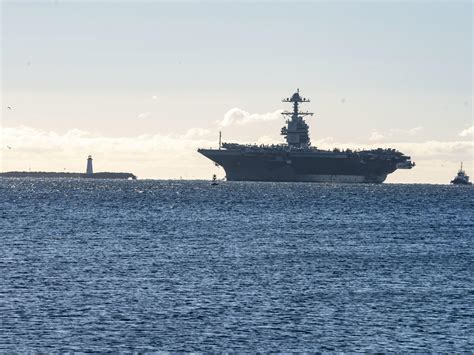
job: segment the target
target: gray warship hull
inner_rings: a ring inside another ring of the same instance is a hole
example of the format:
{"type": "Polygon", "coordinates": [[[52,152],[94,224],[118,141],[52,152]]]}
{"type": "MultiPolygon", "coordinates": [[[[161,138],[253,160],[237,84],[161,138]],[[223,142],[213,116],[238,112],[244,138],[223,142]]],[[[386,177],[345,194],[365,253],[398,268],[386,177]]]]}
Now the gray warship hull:
{"type": "Polygon", "coordinates": [[[382,183],[389,174],[400,168],[411,168],[411,164],[407,163],[401,156],[393,155],[382,157],[370,153],[321,151],[277,152],[270,149],[253,152],[242,150],[210,149],[199,149],[200,153],[224,168],[227,181],[260,181],[340,183],[382,183]]]}

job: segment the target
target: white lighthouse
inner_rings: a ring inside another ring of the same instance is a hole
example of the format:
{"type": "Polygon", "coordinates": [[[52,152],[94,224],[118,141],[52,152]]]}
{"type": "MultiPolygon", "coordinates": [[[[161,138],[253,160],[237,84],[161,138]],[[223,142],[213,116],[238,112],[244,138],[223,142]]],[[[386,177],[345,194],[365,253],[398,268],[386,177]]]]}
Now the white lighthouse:
{"type": "Polygon", "coordinates": [[[92,157],[93,156],[89,155],[87,161],[87,165],[86,174],[88,175],[92,175],[93,173],[92,157]]]}

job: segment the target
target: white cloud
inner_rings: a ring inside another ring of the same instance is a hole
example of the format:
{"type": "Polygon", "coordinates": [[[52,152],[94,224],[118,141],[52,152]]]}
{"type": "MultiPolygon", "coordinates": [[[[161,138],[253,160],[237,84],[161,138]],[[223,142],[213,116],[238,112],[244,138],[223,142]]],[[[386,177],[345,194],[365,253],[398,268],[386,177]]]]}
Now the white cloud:
{"type": "Polygon", "coordinates": [[[200,128],[190,128],[185,134],[180,137],[185,138],[191,138],[202,137],[210,134],[212,130],[200,128]]]}
{"type": "Polygon", "coordinates": [[[394,143],[393,145],[403,152],[405,152],[414,156],[418,156],[424,158],[452,158],[457,161],[460,156],[472,157],[474,152],[474,142],[470,141],[425,141],[427,142],[413,143],[394,143]]]}
{"type": "Polygon", "coordinates": [[[190,129],[183,135],[174,136],[170,135],[150,134],[145,134],[132,137],[114,137],[102,136],[89,132],[76,129],[71,129],[64,133],[59,133],[51,131],[44,131],[25,126],[19,126],[17,127],[5,127],[1,128],[2,142],[11,146],[15,146],[17,151],[36,151],[40,153],[45,150],[53,150],[58,151],[82,149],[95,150],[99,148],[103,149],[107,152],[120,152],[124,154],[130,153],[133,157],[136,153],[142,153],[153,151],[183,149],[187,149],[201,143],[209,144],[209,141],[199,138],[210,131],[198,128],[190,129]]]}
{"type": "Polygon", "coordinates": [[[382,134],[376,131],[373,131],[370,136],[369,139],[371,141],[376,141],[381,140],[385,138],[385,135],[382,134]]]}
{"type": "Polygon", "coordinates": [[[148,134],[125,137],[118,137],[102,136],[76,129],[72,129],[64,133],[45,131],[23,126],[16,127],[4,127],[0,130],[1,144],[1,162],[0,170],[5,171],[18,170],[49,171],[72,171],[79,172],[85,170],[85,159],[90,154],[94,156],[95,171],[124,171],[131,172],[142,178],[149,177],[171,178],[175,177],[194,178],[208,176],[210,163],[195,150],[200,147],[217,147],[217,138],[210,140],[198,136],[192,137],[185,137],[181,135],[170,135],[148,134]]]}
{"type": "Polygon", "coordinates": [[[251,114],[248,112],[238,108],[232,108],[225,114],[223,119],[217,123],[220,127],[225,127],[233,125],[242,125],[250,123],[266,121],[271,121],[281,119],[281,113],[284,110],[278,110],[270,113],[258,114],[251,114]]]}
{"type": "Polygon", "coordinates": [[[415,135],[422,131],[423,131],[424,128],[421,126],[416,127],[412,128],[407,131],[410,135],[415,135]]]}
{"type": "MultiPolygon", "coordinates": [[[[214,131],[201,128],[193,128],[182,134],[166,135],[155,134],[121,137],[103,136],[77,129],[72,129],[63,133],[41,130],[25,126],[0,128],[2,165],[0,170],[26,170],[59,171],[84,171],[87,154],[93,154],[96,171],[125,171],[134,173],[141,178],[149,177],[158,178],[208,178],[214,173],[223,176],[223,170],[217,170],[209,160],[197,153],[197,147],[217,147],[217,136],[214,138],[214,131]]],[[[448,141],[402,142],[358,144],[353,142],[337,142],[331,137],[314,140],[313,145],[325,150],[334,148],[369,149],[381,147],[394,148],[410,156],[417,163],[417,167],[409,172],[396,172],[390,181],[396,181],[400,175],[406,182],[446,182],[456,170],[459,163],[463,159],[469,172],[469,163],[474,155],[474,142],[470,140],[448,141]]],[[[278,136],[262,136],[254,142],[248,143],[267,144],[283,143],[278,136]]]]}
{"type": "Polygon", "coordinates": [[[151,115],[151,113],[149,112],[144,112],[139,114],[138,114],[137,118],[141,119],[145,119],[150,117],[151,115]]]}
{"type": "Polygon", "coordinates": [[[425,129],[421,126],[417,126],[409,129],[391,129],[386,132],[383,133],[376,130],[373,130],[369,138],[370,141],[377,141],[395,136],[396,135],[409,135],[413,136],[417,135],[425,129]]]}
{"type": "Polygon", "coordinates": [[[459,133],[459,136],[464,137],[474,136],[474,126],[472,126],[470,127],[465,129],[459,133]]]}

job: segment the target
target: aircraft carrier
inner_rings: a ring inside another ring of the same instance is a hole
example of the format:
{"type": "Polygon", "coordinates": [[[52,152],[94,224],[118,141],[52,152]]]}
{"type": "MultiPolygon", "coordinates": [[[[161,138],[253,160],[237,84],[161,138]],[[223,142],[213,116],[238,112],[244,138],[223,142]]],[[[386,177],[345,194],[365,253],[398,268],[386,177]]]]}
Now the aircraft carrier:
{"type": "Polygon", "coordinates": [[[398,169],[410,169],[415,166],[410,157],[394,149],[348,150],[323,150],[311,146],[308,126],[304,119],[314,113],[300,111],[300,104],[311,101],[300,96],[299,89],[290,97],[281,101],[293,104],[293,111],[285,111],[281,114],[287,118],[286,124],[281,130],[281,135],[285,137],[287,144],[269,145],[245,145],[234,143],[219,143],[219,149],[197,149],[202,154],[224,168],[227,181],[264,181],[297,182],[348,183],[382,183],[388,175],[398,169]]]}

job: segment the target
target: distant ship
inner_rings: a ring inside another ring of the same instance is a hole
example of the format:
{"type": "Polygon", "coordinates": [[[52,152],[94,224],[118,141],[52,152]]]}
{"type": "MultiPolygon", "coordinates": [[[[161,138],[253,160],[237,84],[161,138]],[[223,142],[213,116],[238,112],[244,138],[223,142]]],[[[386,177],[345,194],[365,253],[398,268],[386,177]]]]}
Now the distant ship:
{"type": "Polygon", "coordinates": [[[461,166],[458,172],[456,177],[451,181],[451,184],[462,185],[472,185],[472,184],[469,180],[469,176],[467,175],[463,169],[462,163],[461,161],[461,166]]]}
{"type": "Polygon", "coordinates": [[[311,146],[308,127],[303,117],[314,114],[309,112],[301,112],[299,107],[300,103],[309,103],[309,99],[301,97],[298,89],[290,98],[283,99],[282,102],[293,103],[293,110],[282,112],[283,116],[288,117],[286,124],[281,130],[281,135],[285,137],[287,144],[269,145],[245,145],[234,143],[219,143],[219,149],[197,149],[202,154],[224,168],[227,180],[232,181],[326,182],[347,183],[382,183],[388,175],[398,169],[410,169],[416,165],[411,162],[411,158],[393,149],[379,149],[357,151],[351,150],[323,150],[311,146]]]}

